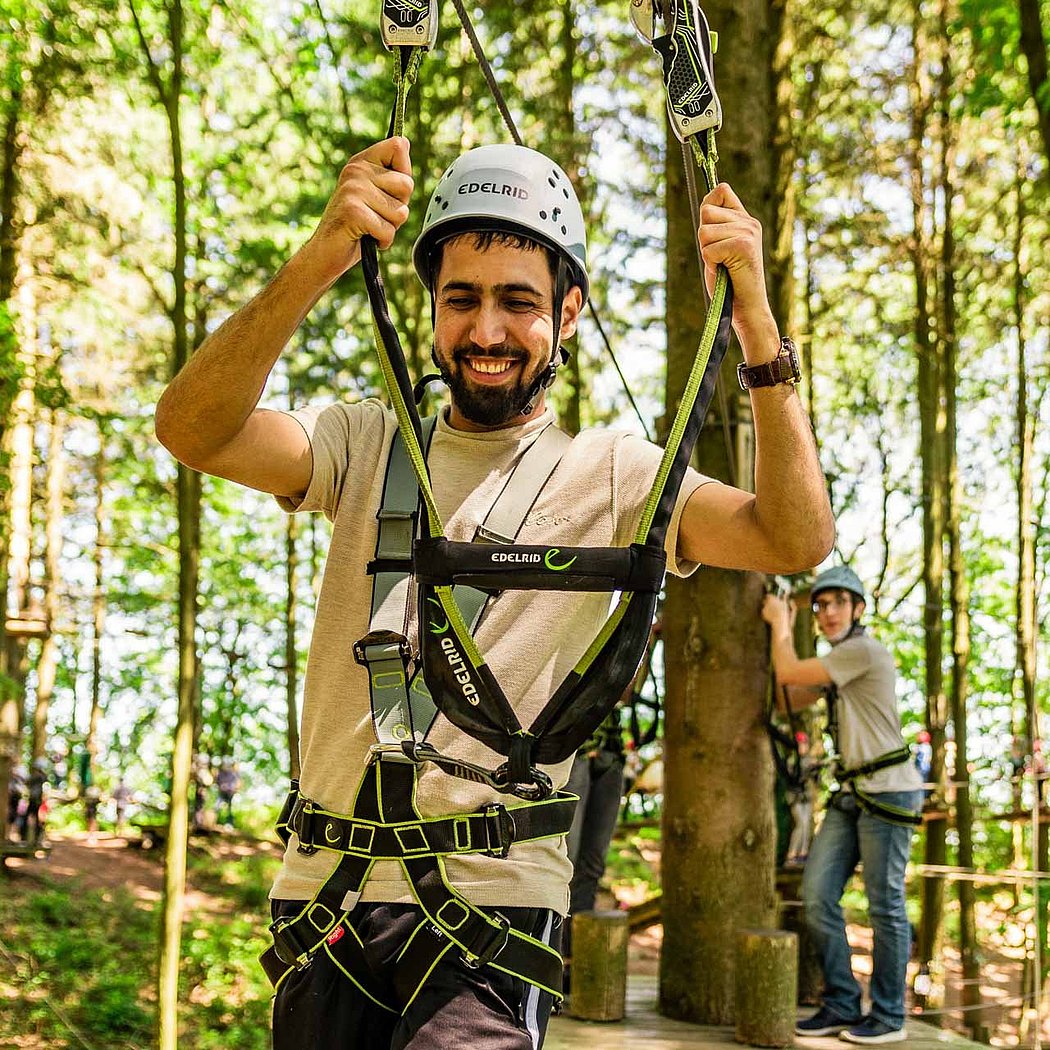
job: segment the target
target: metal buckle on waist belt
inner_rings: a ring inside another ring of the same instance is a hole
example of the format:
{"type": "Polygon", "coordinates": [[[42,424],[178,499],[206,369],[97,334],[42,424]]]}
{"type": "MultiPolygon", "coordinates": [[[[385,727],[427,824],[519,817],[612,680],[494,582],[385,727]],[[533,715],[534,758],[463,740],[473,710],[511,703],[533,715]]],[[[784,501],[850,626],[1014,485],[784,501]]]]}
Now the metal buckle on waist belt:
{"type": "Polygon", "coordinates": [[[310,844],[313,840],[315,808],[313,801],[300,796],[292,810],[288,820],[288,825],[296,834],[298,838],[297,851],[300,855],[309,856],[318,853],[318,848],[310,844]]]}
{"type": "Polygon", "coordinates": [[[491,855],[503,859],[507,857],[516,835],[516,827],[512,813],[503,805],[499,803],[491,803],[483,807],[480,811],[485,817],[485,825],[487,852],[491,855]]]}
{"type": "Polygon", "coordinates": [[[475,953],[464,949],[462,955],[464,964],[473,969],[479,969],[493,961],[506,946],[510,936],[511,922],[499,912],[493,912],[490,917],[498,922],[498,927],[488,926],[484,944],[479,953],[475,953]]]}
{"type": "Polygon", "coordinates": [[[309,952],[314,946],[305,942],[293,920],[286,918],[279,918],[269,925],[269,931],[273,939],[274,949],[279,959],[288,965],[300,970],[304,969],[311,964],[312,958],[309,952]]]}

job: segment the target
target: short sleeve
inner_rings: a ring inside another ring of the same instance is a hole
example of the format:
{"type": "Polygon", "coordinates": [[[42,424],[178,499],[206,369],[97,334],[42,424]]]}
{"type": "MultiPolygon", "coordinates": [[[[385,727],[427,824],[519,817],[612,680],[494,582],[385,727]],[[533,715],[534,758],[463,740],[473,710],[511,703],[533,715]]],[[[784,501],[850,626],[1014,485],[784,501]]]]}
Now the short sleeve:
{"type": "MultiPolygon", "coordinates": [[[[649,497],[663,454],[661,448],[633,435],[623,434],[617,445],[615,462],[616,496],[618,507],[618,522],[626,522],[628,529],[618,526],[619,543],[632,543],[645,505],[649,497]]],[[[678,535],[682,513],[694,492],[705,484],[718,484],[716,480],[699,473],[691,468],[687,468],[673,508],[665,539],[668,571],[677,576],[684,577],[691,575],[699,567],[699,563],[677,558],[678,535]]]]}
{"type": "Polygon", "coordinates": [[[859,641],[849,640],[832,648],[830,652],[819,658],[829,676],[837,687],[842,688],[868,671],[871,665],[871,654],[867,646],[859,641]]]}
{"type": "Polygon", "coordinates": [[[286,413],[302,427],[310,443],[312,456],[312,475],[306,492],[301,501],[277,495],[278,505],[287,512],[322,511],[329,520],[335,519],[351,459],[351,449],[356,447],[365,428],[372,426],[382,427],[384,408],[378,400],[369,399],[358,403],[336,403],[323,406],[309,406],[286,413]]]}

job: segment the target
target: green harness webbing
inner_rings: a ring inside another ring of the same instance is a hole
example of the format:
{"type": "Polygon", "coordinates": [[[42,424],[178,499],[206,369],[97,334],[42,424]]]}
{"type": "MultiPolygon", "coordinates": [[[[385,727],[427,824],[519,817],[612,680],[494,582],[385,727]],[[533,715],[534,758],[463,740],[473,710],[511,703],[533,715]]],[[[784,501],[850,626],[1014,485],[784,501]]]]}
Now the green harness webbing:
{"type": "Polygon", "coordinates": [[[488,914],[469,902],[448,882],[445,857],[479,854],[506,859],[513,843],[563,837],[570,826],[577,796],[561,793],[543,802],[508,808],[495,803],[477,813],[443,818],[421,818],[415,803],[416,766],[399,752],[375,746],[349,816],[326,811],[292,790],[277,829],[286,844],[295,833],[302,853],[330,852],[340,857],[327,881],[297,916],[279,918],[269,926],[274,943],[261,957],[261,963],[275,989],[291,971],[309,966],[316,951],[323,950],[362,992],[390,1011],[404,1012],[437,962],[454,948],[471,968],[490,965],[561,998],[562,962],[558,951],[515,928],[498,912],[488,914]],[[424,916],[397,963],[394,1000],[378,989],[350,917],[374,864],[379,859],[398,861],[424,916]]]}
{"type": "MultiPolygon", "coordinates": [[[[355,657],[368,669],[374,730],[378,740],[350,816],[332,812],[303,797],[294,783],[277,828],[286,845],[294,833],[298,852],[308,856],[323,850],[344,856],[315,898],[296,916],[273,923],[274,946],[263,955],[263,967],[276,987],[289,970],[305,966],[321,945],[336,964],[368,996],[390,1010],[372,981],[360,941],[348,917],[376,859],[429,862],[403,866],[419,904],[444,932],[426,929],[398,964],[396,982],[401,1009],[406,1008],[433,965],[453,946],[459,946],[470,966],[500,959],[495,965],[556,994],[556,965],[532,940],[510,930],[504,919],[496,924],[460,897],[444,879],[444,856],[477,853],[506,859],[512,843],[565,835],[571,823],[577,797],[563,792],[546,801],[513,808],[493,804],[476,813],[423,820],[414,806],[416,763],[409,764],[401,745],[407,740],[421,746],[437,710],[418,673],[410,675],[410,644],[404,633],[419,494],[399,431],[391,443],[379,512],[376,557],[368,568],[373,578],[371,632],[355,645],[355,657]],[[460,917],[464,907],[470,910],[470,924],[460,917]],[[401,795],[412,800],[407,811],[401,801],[401,795]]],[[[552,424],[545,427],[522,454],[475,536],[491,543],[512,544],[532,506],[572,440],[552,424]]],[[[490,595],[472,588],[457,588],[457,599],[476,623],[490,595]]],[[[462,776],[479,767],[440,755],[431,748],[433,762],[462,776]]],[[[437,421],[432,417],[422,421],[423,442],[428,445],[437,421]]]]}
{"type": "MultiPolygon", "coordinates": [[[[410,596],[413,544],[416,536],[420,495],[400,430],[395,433],[388,458],[378,522],[376,554],[367,571],[374,577],[369,633],[354,645],[355,660],[368,670],[373,725],[379,744],[400,745],[406,741],[422,744],[438,710],[414,659],[413,647],[404,633],[410,596]]],[[[538,434],[514,464],[510,476],[473,537],[475,543],[513,545],[528,514],[573,439],[551,423],[538,434]]],[[[473,634],[491,594],[473,587],[457,586],[454,595],[473,634]]],[[[428,447],[436,424],[436,416],[422,420],[424,447],[428,447]]]]}

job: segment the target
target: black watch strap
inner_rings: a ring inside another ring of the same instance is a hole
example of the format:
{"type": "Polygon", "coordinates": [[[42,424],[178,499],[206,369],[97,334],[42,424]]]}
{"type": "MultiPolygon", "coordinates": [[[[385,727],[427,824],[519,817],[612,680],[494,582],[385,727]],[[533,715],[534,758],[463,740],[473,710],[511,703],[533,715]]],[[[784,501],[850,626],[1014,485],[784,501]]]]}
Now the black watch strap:
{"type": "Polygon", "coordinates": [[[801,379],[801,370],[797,347],[788,336],[781,339],[780,353],[769,362],[751,366],[741,363],[737,368],[737,374],[740,387],[745,390],[776,385],[783,383],[797,384],[801,379]]]}

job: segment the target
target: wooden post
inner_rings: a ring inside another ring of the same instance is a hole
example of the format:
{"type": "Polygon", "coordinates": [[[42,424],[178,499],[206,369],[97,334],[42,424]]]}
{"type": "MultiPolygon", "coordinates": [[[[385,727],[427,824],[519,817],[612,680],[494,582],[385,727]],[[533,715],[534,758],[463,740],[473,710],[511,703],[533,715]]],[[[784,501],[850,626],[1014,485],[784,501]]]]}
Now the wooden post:
{"type": "Polygon", "coordinates": [[[787,869],[777,873],[777,887],[780,893],[778,928],[796,933],[798,940],[798,978],[797,1001],[799,1005],[820,1005],[823,988],[823,975],[819,955],[806,923],[804,905],[801,899],[802,870],[787,869]]]}
{"type": "Polygon", "coordinates": [[[797,980],[797,939],[796,934],[780,930],[753,929],[737,931],[735,973],[735,995],[736,1041],[749,1045],[767,1047],[784,1047],[793,1045],[796,1016],[797,980]]]}
{"type": "Polygon", "coordinates": [[[568,1003],[568,1011],[573,1017],[594,1021],[620,1021],[625,1015],[627,962],[629,936],[628,915],[623,911],[579,912],[572,917],[572,949],[571,992],[568,1003]]]}

